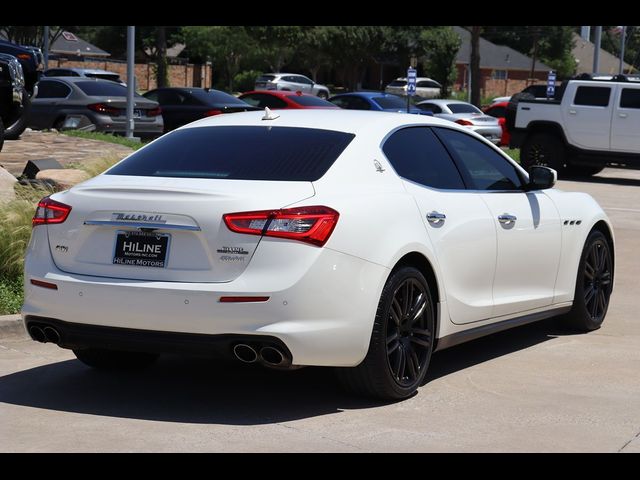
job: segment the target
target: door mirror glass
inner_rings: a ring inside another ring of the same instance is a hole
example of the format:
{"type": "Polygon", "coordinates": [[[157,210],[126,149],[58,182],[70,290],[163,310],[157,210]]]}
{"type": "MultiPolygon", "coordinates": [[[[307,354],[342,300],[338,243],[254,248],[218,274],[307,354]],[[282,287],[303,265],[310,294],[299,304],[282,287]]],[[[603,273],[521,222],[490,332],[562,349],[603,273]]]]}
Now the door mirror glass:
{"type": "Polygon", "coordinates": [[[557,172],[553,169],[543,166],[532,166],[529,170],[529,182],[527,185],[527,190],[540,190],[552,188],[555,184],[557,180],[557,172]]]}

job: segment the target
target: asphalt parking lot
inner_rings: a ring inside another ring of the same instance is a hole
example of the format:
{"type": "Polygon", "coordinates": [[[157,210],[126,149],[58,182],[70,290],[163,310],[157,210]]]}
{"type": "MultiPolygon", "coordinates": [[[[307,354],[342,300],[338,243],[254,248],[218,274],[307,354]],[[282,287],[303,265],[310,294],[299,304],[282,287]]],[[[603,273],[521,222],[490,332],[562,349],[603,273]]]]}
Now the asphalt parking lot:
{"type": "Polygon", "coordinates": [[[640,263],[640,172],[608,169],[589,182],[560,181],[559,189],[588,191],[601,203],[614,223],[617,246],[616,282],[607,319],[599,331],[581,335],[571,334],[556,326],[553,319],[495,335],[434,354],[427,383],[414,397],[398,403],[382,404],[344,395],[328,370],[315,368],[281,372],[193,358],[165,357],[148,371],[117,374],[92,371],[76,361],[72,353],[49,344],[37,344],[18,333],[5,333],[0,342],[0,451],[7,452],[130,452],[162,451],[229,452],[361,452],[380,451],[411,452],[471,451],[542,452],[640,452],[640,324],[638,317],[637,275],[640,263]]]}

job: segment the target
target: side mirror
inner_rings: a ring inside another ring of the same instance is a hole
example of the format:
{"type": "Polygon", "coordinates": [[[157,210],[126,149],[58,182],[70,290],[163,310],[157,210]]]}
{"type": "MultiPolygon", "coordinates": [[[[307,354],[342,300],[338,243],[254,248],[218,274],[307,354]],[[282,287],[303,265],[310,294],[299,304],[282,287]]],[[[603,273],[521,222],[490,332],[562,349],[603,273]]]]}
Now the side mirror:
{"type": "Polygon", "coordinates": [[[557,180],[557,172],[553,169],[543,166],[532,166],[529,170],[529,182],[526,187],[526,191],[537,190],[542,190],[552,188],[555,184],[557,180]]]}

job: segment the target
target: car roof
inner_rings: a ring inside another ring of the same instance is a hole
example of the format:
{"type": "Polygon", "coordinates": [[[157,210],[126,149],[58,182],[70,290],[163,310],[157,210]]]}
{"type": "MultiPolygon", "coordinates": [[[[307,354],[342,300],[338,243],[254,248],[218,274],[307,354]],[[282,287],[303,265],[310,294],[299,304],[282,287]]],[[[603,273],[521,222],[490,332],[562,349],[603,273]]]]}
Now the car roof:
{"type": "Polygon", "coordinates": [[[240,97],[245,95],[252,94],[265,94],[278,97],[302,96],[309,97],[315,97],[315,95],[312,95],[296,91],[296,92],[292,91],[272,90],[253,90],[251,91],[245,92],[240,95],[240,97]]]}
{"type": "Polygon", "coordinates": [[[403,98],[396,95],[385,92],[373,91],[358,91],[356,92],[348,92],[340,94],[336,94],[330,98],[336,98],[344,96],[357,96],[369,99],[375,97],[392,97],[403,98]]]}
{"type": "MultiPolygon", "coordinates": [[[[416,81],[425,81],[423,80],[436,81],[431,78],[427,77],[416,77],[416,81]]],[[[402,80],[402,81],[406,81],[407,79],[407,77],[399,77],[393,80],[395,81],[402,80]]]]}
{"type": "Polygon", "coordinates": [[[106,83],[110,85],[114,84],[118,85],[119,84],[110,80],[88,77],[80,77],[58,76],[42,76],[39,82],[53,80],[64,82],[72,83],[85,82],[89,82],[106,83]]]}
{"type": "Polygon", "coordinates": [[[259,76],[272,75],[276,76],[291,75],[295,75],[302,76],[306,77],[306,75],[298,73],[276,72],[278,73],[264,73],[259,76]]]}
{"type": "Polygon", "coordinates": [[[78,68],[74,67],[53,67],[46,70],[45,72],[52,70],[66,70],[75,72],[80,73],[101,74],[105,74],[120,75],[116,72],[113,72],[101,69],[78,68]]]}
{"type": "Polygon", "coordinates": [[[393,129],[407,125],[444,126],[466,131],[463,127],[459,127],[452,122],[429,116],[401,113],[393,113],[374,111],[331,109],[286,109],[277,111],[278,117],[273,120],[262,120],[265,115],[265,110],[235,113],[231,115],[219,115],[205,118],[180,128],[194,128],[210,126],[259,126],[312,128],[353,133],[357,135],[374,132],[384,134],[393,129]]]}
{"type": "Polygon", "coordinates": [[[459,104],[472,105],[468,102],[451,99],[429,99],[417,103],[419,104],[432,103],[438,105],[459,104]]]}
{"type": "Polygon", "coordinates": [[[500,102],[495,102],[488,106],[487,109],[489,108],[498,107],[505,107],[510,103],[507,101],[502,101],[500,102]]]}

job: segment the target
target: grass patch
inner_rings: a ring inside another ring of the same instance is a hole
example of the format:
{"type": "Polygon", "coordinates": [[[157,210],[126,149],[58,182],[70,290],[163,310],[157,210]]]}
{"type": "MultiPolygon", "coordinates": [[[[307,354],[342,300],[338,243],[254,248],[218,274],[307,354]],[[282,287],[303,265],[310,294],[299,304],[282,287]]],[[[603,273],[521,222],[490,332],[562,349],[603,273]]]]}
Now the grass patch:
{"type": "Polygon", "coordinates": [[[23,294],[22,275],[21,277],[8,279],[0,278],[0,315],[14,314],[19,312],[23,302],[23,294]]]}
{"type": "Polygon", "coordinates": [[[65,130],[60,133],[70,136],[101,141],[122,145],[136,150],[144,146],[144,143],[132,140],[122,136],[118,136],[111,134],[96,132],[91,132],[76,130],[65,130]]]}
{"type": "Polygon", "coordinates": [[[518,149],[512,149],[508,148],[503,150],[508,155],[514,160],[518,163],[520,163],[520,150],[518,149]]]}
{"type": "Polygon", "coordinates": [[[104,157],[94,161],[90,161],[87,163],[71,163],[66,166],[66,168],[70,168],[79,169],[84,171],[89,174],[91,178],[96,176],[102,173],[111,167],[122,159],[121,157],[116,155],[104,157]]]}

